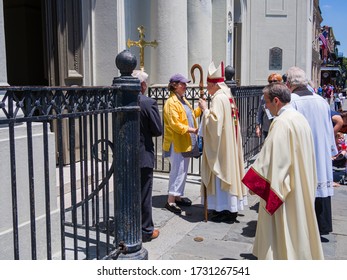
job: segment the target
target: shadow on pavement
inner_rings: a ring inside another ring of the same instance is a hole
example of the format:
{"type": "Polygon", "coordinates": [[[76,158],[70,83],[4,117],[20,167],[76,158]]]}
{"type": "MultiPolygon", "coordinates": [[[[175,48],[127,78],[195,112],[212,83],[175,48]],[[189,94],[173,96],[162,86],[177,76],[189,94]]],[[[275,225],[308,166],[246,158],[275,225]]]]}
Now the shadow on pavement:
{"type": "Polygon", "coordinates": [[[165,205],[167,201],[167,195],[156,195],[158,196],[153,196],[152,199],[152,207],[157,208],[165,208],[165,205]]]}
{"type": "Polygon", "coordinates": [[[249,221],[248,223],[247,221],[247,226],[242,229],[242,231],[241,235],[242,235],[246,237],[255,237],[257,221],[249,221]]]}

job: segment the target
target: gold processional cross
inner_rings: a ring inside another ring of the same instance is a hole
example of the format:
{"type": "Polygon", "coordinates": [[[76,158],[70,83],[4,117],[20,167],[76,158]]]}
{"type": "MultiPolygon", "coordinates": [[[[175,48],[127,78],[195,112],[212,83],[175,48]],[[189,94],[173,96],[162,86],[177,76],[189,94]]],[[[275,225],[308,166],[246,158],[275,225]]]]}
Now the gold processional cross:
{"type": "Polygon", "coordinates": [[[132,46],[136,46],[140,48],[140,70],[144,71],[144,48],[147,46],[156,47],[158,44],[156,40],[155,40],[151,42],[146,42],[144,39],[145,35],[144,34],[144,28],[142,25],[136,29],[139,31],[139,36],[140,40],[138,41],[133,41],[129,39],[128,38],[127,45],[129,49],[132,46]]]}

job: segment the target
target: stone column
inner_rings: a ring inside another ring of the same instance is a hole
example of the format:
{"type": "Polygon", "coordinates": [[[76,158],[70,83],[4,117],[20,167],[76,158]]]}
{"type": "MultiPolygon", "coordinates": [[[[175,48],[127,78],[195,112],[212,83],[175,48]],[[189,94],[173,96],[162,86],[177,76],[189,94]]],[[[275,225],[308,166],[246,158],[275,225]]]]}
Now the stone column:
{"type": "Polygon", "coordinates": [[[212,47],[213,51],[212,58],[217,66],[222,61],[226,62],[227,52],[227,41],[228,37],[227,24],[228,6],[226,0],[221,0],[219,1],[214,1],[213,6],[213,10],[212,19],[213,23],[212,36],[212,47]]]}
{"type": "MultiPolygon", "coordinates": [[[[208,72],[208,67],[212,60],[212,4],[211,0],[203,0],[199,1],[188,1],[188,64],[189,70],[193,64],[197,63],[201,65],[204,71],[204,80],[206,80],[207,70],[208,72]]],[[[196,83],[199,81],[198,79],[196,83]]]]}
{"type": "Polygon", "coordinates": [[[161,84],[167,84],[171,76],[176,73],[180,73],[188,77],[188,45],[187,22],[187,1],[185,0],[166,1],[158,0],[151,1],[151,11],[153,15],[151,24],[152,38],[157,40],[158,46],[155,51],[155,55],[152,55],[151,60],[151,67],[150,71],[151,81],[161,84]]]}

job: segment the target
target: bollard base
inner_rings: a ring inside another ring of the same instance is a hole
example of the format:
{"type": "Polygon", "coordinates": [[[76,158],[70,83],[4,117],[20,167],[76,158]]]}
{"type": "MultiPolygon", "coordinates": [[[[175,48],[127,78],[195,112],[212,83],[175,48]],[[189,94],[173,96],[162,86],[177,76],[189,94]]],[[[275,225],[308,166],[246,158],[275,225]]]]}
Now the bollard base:
{"type": "Polygon", "coordinates": [[[133,253],[123,254],[122,253],[118,256],[117,260],[148,260],[148,252],[145,248],[141,248],[140,250],[133,253]]]}

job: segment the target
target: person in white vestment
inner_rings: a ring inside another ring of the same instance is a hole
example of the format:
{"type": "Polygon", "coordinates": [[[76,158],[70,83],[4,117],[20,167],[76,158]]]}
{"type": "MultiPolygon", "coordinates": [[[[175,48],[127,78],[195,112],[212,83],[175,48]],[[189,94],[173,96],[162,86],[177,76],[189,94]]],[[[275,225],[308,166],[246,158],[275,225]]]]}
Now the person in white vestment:
{"type": "Polygon", "coordinates": [[[211,105],[208,110],[206,101],[202,99],[199,100],[199,105],[203,113],[201,128],[201,132],[204,144],[203,149],[201,174],[202,188],[207,194],[207,202],[202,195],[203,203],[207,203],[207,208],[214,211],[211,220],[215,222],[237,222],[237,214],[239,210],[243,210],[244,205],[247,205],[247,188],[242,184],[241,180],[244,174],[244,164],[241,132],[239,123],[237,106],[229,88],[224,82],[224,68],[222,63],[216,68],[213,62],[209,65],[207,81],[207,90],[211,98],[211,105]]]}
{"type": "MultiPolygon", "coordinates": [[[[332,157],[338,153],[336,147],[334,133],[331,118],[331,111],[330,107],[322,97],[313,93],[307,89],[307,81],[306,73],[298,67],[290,67],[287,72],[287,80],[286,84],[291,92],[291,103],[294,108],[305,116],[310,126],[313,135],[316,160],[317,178],[318,178],[315,204],[315,208],[319,229],[321,235],[328,235],[332,230],[331,196],[333,196],[333,184],[332,157]]],[[[328,240],[323,238],[321,240],[328,240]]]]}
{"type": "Polygon", "coordinates": [[[242,180],[251,192],[260,197],[259,210],[253,253],[258,259],[293,260],[311,260],[324,259],[317,221],[315,217],[315,210],[314,205],[317,181],[314,145],[312,134],[309,124],[303,115],[294,109],[290,104],[291,94],[289,90],[284,84],[276,83],[266,86],[263,90],[266,106],[275,117],[270,127],[269,133],[257,158],[242,180]]]}

